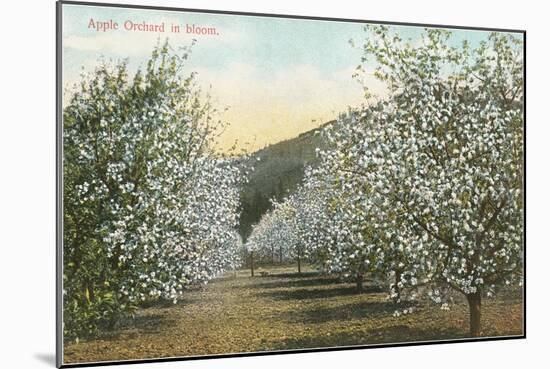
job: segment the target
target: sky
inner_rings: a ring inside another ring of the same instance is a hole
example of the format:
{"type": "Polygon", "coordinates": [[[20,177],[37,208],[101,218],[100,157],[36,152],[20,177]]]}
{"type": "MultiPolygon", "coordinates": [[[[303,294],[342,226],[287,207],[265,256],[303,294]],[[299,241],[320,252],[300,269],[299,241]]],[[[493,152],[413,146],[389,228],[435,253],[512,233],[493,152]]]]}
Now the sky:
{"type": "MultiPolygon", "coordinates": [[[[239,148],[254,151],[267,145],[294,137],[337,117],[339,113],[364,102],[363,86],[352,76],[363,54],[360,48],[351,46],[348,40],[353,39],[360,46],[365,37],[364,24],[338,21],[323,21],[251,16],[242,16],[154,10],[115,8],[63,4],[63,85],[68,88],[78,81],[82,71],[91,71],[101,58],[117,60],[127,59],[130,71],[134,71],[145,64],[158,40],[167,38],[174,48],[189,45],[194,37],[197,41],[186,67],[186,73],[197,72],[197,80],[204,91],[208,91],[219,110],[227,109],[220,118],[229,124],[219,139],[218,150],[223,152],[237,140],[239,148]],[[165,32],[140,32],[124,30],[125,21],[136,23],[165,24],[165,32]],[[102,31],[90,26],[90,20],[96,22],[117,22],[119,29],[102,31]],[[215,29],[215,34],[202,35],[186,33],[186,25],[215,29]],[[180,33],[170,33],[172,23],[180,26],[180,33]]],[[[474,46],[488,36],[488,32],[456,30],[449,41],[458,45],[465,38],[474,46]]],[[[403,38],[419,39],[423,28],[408,26],[394,26],[403,38]]],[[[383,84],[367,74],[365,82],[371,91],[379,95],[385,94],[383,84]]],[[[70,93],[65,92],[65,102],[70,93]]]]}

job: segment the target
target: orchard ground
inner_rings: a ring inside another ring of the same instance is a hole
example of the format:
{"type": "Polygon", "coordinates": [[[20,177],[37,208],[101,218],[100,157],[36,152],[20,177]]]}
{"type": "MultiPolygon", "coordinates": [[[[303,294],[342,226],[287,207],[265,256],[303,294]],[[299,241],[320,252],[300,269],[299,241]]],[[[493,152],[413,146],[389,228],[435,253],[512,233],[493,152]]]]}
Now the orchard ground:
{"type": "MultiPolygon", "coordinates": [[[[306,265],[298,275],[294,266],[263,267],[255,271],[256,277],[250,277],[250,271],[245,269],[230,273],[202,287],[187,292],[177,304],[158,304],[140,309],[135,318],[126,322],[116,332],[103,332],[99,338],[65,345],[65,363],[217,354],[387,343],[466,338],[469,330],[469,318],[467,302],[461,300],[447,312],[428,302],[416,304],[415,313],[394,317],[395,308],[405,309],[408,305],[397,306],[387,299],[387,294],[373,281],[367,281],[363,294],[357,294],[353,283],[341,283],[335,278],[319,274],[306,265]]],[[[482,300],[482,336],[522,335],[522,291],[503,291],[495,298],[482,300]]]]}

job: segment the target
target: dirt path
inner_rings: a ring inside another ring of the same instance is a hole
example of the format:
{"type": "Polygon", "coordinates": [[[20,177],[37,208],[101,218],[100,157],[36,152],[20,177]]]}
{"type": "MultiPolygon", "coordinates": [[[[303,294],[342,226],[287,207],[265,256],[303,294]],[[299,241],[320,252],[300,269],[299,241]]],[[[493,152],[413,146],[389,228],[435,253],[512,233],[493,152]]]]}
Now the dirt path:
{"type": "MultiPolygon", "coordinates": [[[[386,300],[386,293],[371,285],[366,287],[366,294],[356,295],[352,284],[340,284],[334,279],[319,275],[308,269],[299,277],[293,267],[270,269],[268,276],[250,278],[248,271],[244,270],[217,280],[199,290],[191,291],[176,305],[156,306],[140,310],[136,318],[128,326],[101,339],[66,345],[65,350],[65,363],[78,362],[186,356],[316,347],[324,347],[438,339],[463,338],[468,330],[467,306],[463,304],[455,306],[449,311],[443,311],[432,306],[420,306],[413,315],[393,317],[396,306],[386,300]]],[[[522,333],[522,303],[518,293],[497,299],[483,301],[482,320],[483,334],[487,336],[516,335],[522,333]]]]}

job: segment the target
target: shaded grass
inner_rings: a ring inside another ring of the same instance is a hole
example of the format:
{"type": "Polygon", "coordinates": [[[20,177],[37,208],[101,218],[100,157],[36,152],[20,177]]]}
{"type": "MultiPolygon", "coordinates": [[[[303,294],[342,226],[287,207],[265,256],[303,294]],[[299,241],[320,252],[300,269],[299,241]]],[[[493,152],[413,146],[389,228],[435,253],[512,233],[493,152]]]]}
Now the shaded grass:
{"type": "MultiPolygon", "coordinates": [[[[259,282],[255,284],[250,286],[246,286],[245,288],[250,288],[266,290],[273,288],[297,288],[315,286],[324,286],[332,284],[336,284],[341,283],[338,279],[325,277],[304,278],[289,280],[281,280],[282,277],[278,276],[272,276],[270,277],[264,277],[269,281],[265,282],[259,282]]],[[[235,286],[232,288],[243,288],[243,286],[235,286]]]]}
{"type": "Polygon", "coordinates": [[[377,301],[360,301],[349,304],[341,304],[333,306],[321,306],[317,305],[310,309],[304,309],[289,316],[280,317],[294,323],[311,324],[315,324],[339,321],[349,322],[353,320],[374,319],[380,317],[391,316],[395,312],[396,308],[404,308],[409,307],[413,304],[401,304],[397,305],[392,302],[383,300],[377,301]]]}
{"type": "MultiPolygon", "coordinates": [[[[443,311],[430,304],[415,305],[416,313],[394,318],[393,311],[410,306],[403,304],[397,306],[386,299],[387,295],[372,281],[365,282],[366,293],[357,294],[352,283],[341,283],[335,278],[323,276],[305,265],[302,275],[296,274],[294,266],[261,268],[270,273],[266,276],[250,277],[250,270],[240,270],[213,281],[209,285],[188,291],[177,305],[163,303],[153,304],[138,311],[136,318],[123,324],[117,331],[105,332],[95,340],[65,345],[65,363],[178,356],[192,356],[212,354],[341,346],[463,338],[467,336],[469,319],[466,301],[461,301],[449,311],[443,311]]],[[[522,307],[521,292],[506,292],[496,299],[485,299],[482,304],[482,335],[487,336],[522,335],[522,307]]]]}
{"type": "MultiPolygon", "coordinates": [[[[271,299],[286,300],[324,299],[334,297],[353,295],[359,294],[354,286],[344,285],[332,288],[315,288],[311,289],[288,287],[282,290],[264,292],[258,293],[259,296],[271,299]]],[[[383,290],[377,286],[365,286],[363,289],[363,293],[378,293],[383,290]]]]}

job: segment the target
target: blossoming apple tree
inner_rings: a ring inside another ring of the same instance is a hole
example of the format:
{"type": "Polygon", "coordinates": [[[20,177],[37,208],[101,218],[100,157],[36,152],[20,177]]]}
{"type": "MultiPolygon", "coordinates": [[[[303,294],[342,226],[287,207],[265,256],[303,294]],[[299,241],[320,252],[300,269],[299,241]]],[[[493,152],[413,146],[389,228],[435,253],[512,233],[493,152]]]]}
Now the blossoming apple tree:
{"type": "Polygon", "coordinates": [[[289,201],[279,202],[272,200],[272,209],[262,216],[259,222],[254,226],[247,242],[250,252],[256,252],[256,257],[274,262],[277,254],[280,263],[286,260],[296,260],[298,264],[298,272],[301,273],[301,263],[303,255],[303,251],[294,227],[295,210],[289,201]]]}
{"type": "Polygon", "coordinates": [[[380,205],[373,201],[372,186],[362,178],[354,173],[354,160],[363,147],[361,139],[365,127],[358,122],[354,114],[350,114],[335,125],[325,127],[323,134],[327,147],[323,150],[318,149],[319,164],[307,170],[302,186],[286,200],[291,202],[297,213],[294,225],[309,258],[323,270],[329,273],[335,273],[344,278],[352,278],[357,283],[357,292],[362,292],[364,278],[367,272],[371,275],[385,279],[388,268],[395,272],[398,280],[405,259],[398,243],[392,241],[395,222],[380,212],[380,205]]]}
{"type": "Polygon", "coordinates": [[[361,140],[364,149],[354,153],[352,171],[373,187],[372,198],[386,218],[397,220],[395,231],[397,242],[412,262],[403,263],[406,268],[401,277],[401,285],[419,291],[419,286],[428,286],[434,301],[441,303],[445,301],[445,291],[455,291],[465,295],[470,307],[470,335],[480,336],[481,298],[484,293],[493,294],[497,285],[521,283],[523,246],[523,181],[523,117],[522,106],[523,86],[522,53],[518,40],[511,35],[493,34],[473,51],[466,42],[461,49],[449,46],[449,33],[443,30],[427,29],[420,45],[414,45],[389,32],[385,26],[368,26],[369,36],[364,46],[365,56],[364,70],[369,70],[369,62],[375,62],[374,75],[386,82],[389,96],[377,111],[366,109],[360,119],[366,124],[361,140]]]}
{"type": "Polygon", "coordinates": [[[216,112],[197,87],[194,74],[183,75],[182,71],[189,54],[188,48],[175,53],[166,43],[155,48],[148,63],[130,78],[126,62],[114,64],[104,62],[91,73],[83,76],[81,82],[75,87],[64,111],[64,199],[64,320],[66,338],[72,338],[93,333],[99,326],[116,324],[121,316],[132,312],[139,302],[159,298],[176,300],[188,285],[205,282],[227,269],[237,266],[241,240],[235,230],[238,220],[239,190],[244,174],[240,161],[233,157],[214,154],[212,150],[217,130],[224,124],[215,120],[216,112]]]}

